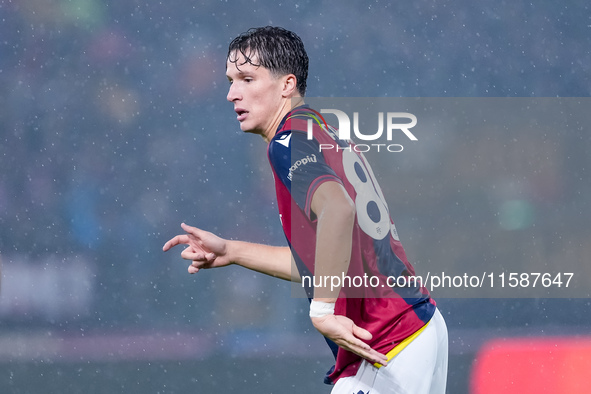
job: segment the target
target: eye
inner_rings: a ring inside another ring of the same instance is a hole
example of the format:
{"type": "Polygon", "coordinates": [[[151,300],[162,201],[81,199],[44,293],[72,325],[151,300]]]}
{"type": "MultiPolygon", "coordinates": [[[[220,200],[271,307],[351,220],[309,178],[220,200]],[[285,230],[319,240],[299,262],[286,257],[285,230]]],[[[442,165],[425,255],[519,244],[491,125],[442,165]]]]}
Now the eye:
{"type": "Polygon", "coordinates": [[[251,77],[245,77],[244,80],[247,83],[253,82],[255,80],[251,77]]]}

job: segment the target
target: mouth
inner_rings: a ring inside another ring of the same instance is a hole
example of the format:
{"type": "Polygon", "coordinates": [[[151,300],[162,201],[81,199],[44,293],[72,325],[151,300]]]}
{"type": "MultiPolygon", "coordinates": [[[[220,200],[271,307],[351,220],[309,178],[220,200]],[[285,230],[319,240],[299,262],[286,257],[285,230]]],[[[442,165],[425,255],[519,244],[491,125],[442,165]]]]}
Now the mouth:
{"type": "Polygon", "coordinates": [[[240,122],[242,122],[246,117],[248,113],[249,112],[245,110],[240,108],[236,108],[235,111],[237,115],[237,120],[240,122]]]}

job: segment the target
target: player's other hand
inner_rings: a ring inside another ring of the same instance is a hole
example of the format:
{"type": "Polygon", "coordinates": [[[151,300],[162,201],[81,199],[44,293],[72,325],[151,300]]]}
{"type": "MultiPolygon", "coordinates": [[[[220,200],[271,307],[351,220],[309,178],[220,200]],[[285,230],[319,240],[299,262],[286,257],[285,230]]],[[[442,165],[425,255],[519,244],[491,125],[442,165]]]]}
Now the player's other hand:
{"type": "Polygon", "coordinates": [[[228,256],[228,241],[217,236],[212,233],[182,223],[181,226],[185,233],[175,236],[163,245],[163,251],[167,251],[177,245],[183,244],[188,246],[181,252],[181,257],[186,260],[193,261],[188,268],[188,272],[192,274],[196,273],[201,269],[220,267],[230,264],[231,262],[228,256]]]}
{"type": "Polygon", "coordinates": [[[339,346],[360,356],[373,363],[378,363],[384,366],[387,365],[387,357],[373,349],[366,343],[362,340],[371,340],[372,334],[368,331],[354,324],[352,320],[344,316],[331,314],[321,317],[312,317],[311,320],[315,328],[322,334],[333,341],[339,346]]]}

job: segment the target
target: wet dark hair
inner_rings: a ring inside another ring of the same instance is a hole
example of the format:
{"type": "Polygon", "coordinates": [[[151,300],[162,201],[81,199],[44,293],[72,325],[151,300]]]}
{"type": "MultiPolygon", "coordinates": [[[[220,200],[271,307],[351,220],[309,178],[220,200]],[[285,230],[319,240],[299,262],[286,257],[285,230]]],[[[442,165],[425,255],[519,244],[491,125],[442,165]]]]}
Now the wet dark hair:
{"type": "Polygon", "coordinates": [[[262,66],[270,70],[273,75],[279,76],[294,74],[297,81],[297,89],[301,96],[305,95],[307,81],[309,60],[302,41],[299,36],[292,32],[280,27],[267,26],[265,27],[253,28],[235,38],[229,45],[227,60],[238,67],[246,63],[256,66],[262,66]],[[238,56],[231,57],[234,52],[240,53],[246,60],[242,63],[237,65],[238,56]]]}

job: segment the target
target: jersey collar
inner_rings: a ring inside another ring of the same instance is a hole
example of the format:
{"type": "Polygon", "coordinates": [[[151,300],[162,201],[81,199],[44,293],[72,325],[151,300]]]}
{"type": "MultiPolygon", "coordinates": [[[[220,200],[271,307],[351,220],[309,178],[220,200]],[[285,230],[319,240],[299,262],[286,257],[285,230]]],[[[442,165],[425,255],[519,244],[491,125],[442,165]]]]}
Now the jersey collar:
{"type": "Polygon", "coordinates": [[[280,123],[276,131],[275,137],[276,136],[284,132],[288,131],[290,130],[283,130],[283,128],[288,119],[299,113],[303,113],[307,112],[311,110],[310,106],[308,104],[304,104],[299,106],[295,107],[286,114],[280,123]]]}

